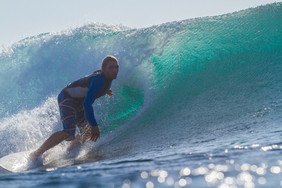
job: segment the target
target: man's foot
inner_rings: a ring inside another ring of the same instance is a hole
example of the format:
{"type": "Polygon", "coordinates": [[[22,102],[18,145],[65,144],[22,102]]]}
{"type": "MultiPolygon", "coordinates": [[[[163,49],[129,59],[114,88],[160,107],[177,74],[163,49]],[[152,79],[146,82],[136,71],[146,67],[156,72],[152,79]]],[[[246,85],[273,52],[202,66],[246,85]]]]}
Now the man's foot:
{"type": "Polygon", "coordinates": [[[29,160],[30,158],[31,162],[37,166],[39,166],[43,165],[43,161],[42,154],[36,151],[32,152],[29,156],[29,160]]]}
{"type": "Polygon", "coordinates": [[[80,137],[81,136],[77,135],[74,140],[73,139],[67,149],[67,152],[71,152],[71,151],[76,149],[80,147],[78,146],[81,146],[80,137]]]}

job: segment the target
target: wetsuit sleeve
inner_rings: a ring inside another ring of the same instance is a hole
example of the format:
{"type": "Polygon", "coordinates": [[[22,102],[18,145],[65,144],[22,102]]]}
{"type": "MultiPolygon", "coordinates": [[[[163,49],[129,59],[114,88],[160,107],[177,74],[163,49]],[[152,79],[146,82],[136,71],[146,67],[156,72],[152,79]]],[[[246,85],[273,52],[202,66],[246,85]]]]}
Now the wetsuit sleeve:
{"type": "Polygon", "coordinates": [[[91,127],[96,126],[98,125],[95,118],[94,114],[94,110],[92,106],[100,91],[102,91],[104,87],[105,83],[103,79],[101,77],[95,76],[91,81],[90,86],[87,92],[83,103],[84,113],[85,116],[91,127]]]}

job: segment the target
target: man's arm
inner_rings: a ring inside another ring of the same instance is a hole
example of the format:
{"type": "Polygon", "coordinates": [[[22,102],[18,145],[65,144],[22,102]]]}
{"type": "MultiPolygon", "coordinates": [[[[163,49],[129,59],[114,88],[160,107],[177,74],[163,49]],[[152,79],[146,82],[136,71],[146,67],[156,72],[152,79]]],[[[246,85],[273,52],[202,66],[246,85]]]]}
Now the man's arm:
{"type": "Polygon", "coordinates": [[[94,110],[92,106],[99,93],[104,87],[105,83],[103,79],[100,78],[102,77],[94,77],[91,82],[90,85],[90,86],[86,94],[83,105],[84,109],[84,113],[87,120],[92,128],[91,129],[91,139],[92,141],[96,141],[100,136],[99,128],[94,115],[94,110]]]}
{"type": "Polygon", "coordinates": [[[99,78],[95,77],[91,80],[90,86],[86,94],[83,104],[84,112],[85,116],[91,127],[96,126],[97,126],[97,123],[94,115],[94,111],[92,105],[97,97],[100,91],[104,88],[104,84],[105,84],[103,80],[99,78]]]}

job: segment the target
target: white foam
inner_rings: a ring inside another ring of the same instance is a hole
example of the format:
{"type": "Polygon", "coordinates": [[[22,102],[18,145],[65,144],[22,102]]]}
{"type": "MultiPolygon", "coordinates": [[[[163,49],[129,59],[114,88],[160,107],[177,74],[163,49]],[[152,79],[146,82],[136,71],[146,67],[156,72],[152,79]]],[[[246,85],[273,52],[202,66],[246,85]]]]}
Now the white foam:
{"type": "Polygon", "coordinates": [[[60,128],[59,117],[59,112],[56,99],[55,97],[50,97],[39,106],[31,110],[23,110],[16,114],[9,117],[3,118],[0,123],[0,138],[2,145],[0,153],[1,156],[11,153],[29,150],[35,148],[41,144],[46,137],[55,130],[57,130],[60,128]]]}

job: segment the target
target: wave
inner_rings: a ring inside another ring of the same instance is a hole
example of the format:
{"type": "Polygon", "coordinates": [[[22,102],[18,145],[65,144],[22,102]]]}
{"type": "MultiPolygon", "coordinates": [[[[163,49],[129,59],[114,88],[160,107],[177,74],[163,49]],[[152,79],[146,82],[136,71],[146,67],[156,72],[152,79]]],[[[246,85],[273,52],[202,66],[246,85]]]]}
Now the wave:
{"type": "Polygon", "coordinates": [[[125,145],[135,151],[151,150],[163,152],[164,148],[177,146],[182,149],[183,142],[195,150],[194,144],[200,142],[209,144],[208,140],[217,140],[224,135],[229,135],[232,139],[232,133],[241,134],[240,130],[251,129],[258,129],[264,126],[266,122],[274,123],[280,121],[282,71],[281,58],[281,7],[282,3],[271,4],[219,16],[190,19],[177,22],[173,22],[142,29],[133,29],[123,26],[112,26],[92,24],[83,27],[57,33],[49,33],[27,38],[15,44],[0,54],[0,94],[2,98],[0,102],[1,142],[6,144],[0,151],[1,156],[9,153],[33,148],[49,134],[60,127],[57,109],[56,96],[65,85],[100,68],[102,60],[106,55],[114,55],[120,60],[120,72],[118,78],[113,84],[114,98],[106,97],[95,102],[95,112],[104,135],[108,134],[123,126],[123,131],[112,140],[108,151],[122,147],[116,145],[125,145]],[[24,140],[19,147],[15,146],[20,140],[24,140]]]}

